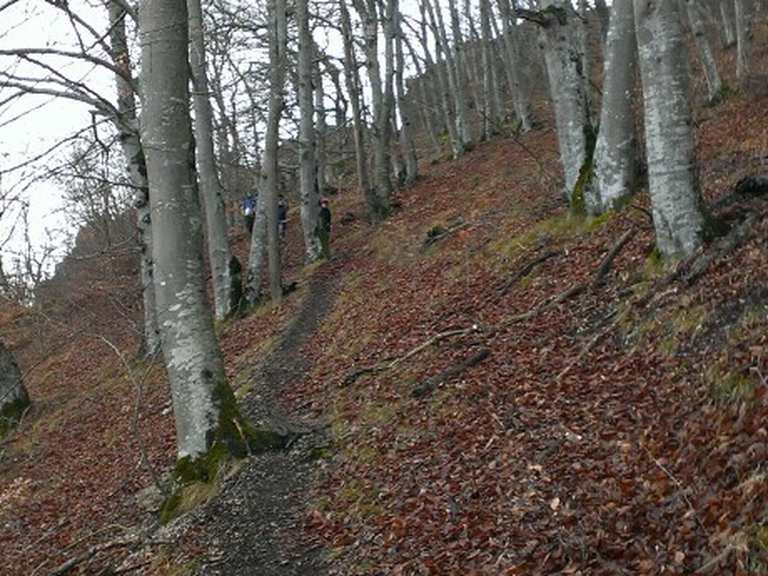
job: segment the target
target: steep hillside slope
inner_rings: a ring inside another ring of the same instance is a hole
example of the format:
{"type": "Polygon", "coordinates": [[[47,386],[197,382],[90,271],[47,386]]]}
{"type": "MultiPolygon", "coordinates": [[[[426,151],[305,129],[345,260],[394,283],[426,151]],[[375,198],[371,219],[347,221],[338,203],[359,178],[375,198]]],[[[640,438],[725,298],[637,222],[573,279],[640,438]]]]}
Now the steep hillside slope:
{"type": "MultiPolygon", "coordinates": [[[[307,371],[295,374],[283,396],[281,410],[328,423],[329,444],[315,452],[323,480],[311,491],[303,529],[308,540],[326,548],[330,574],[768,574],[766,383],[768,308],[768,209],[763,199],[743,198],[715,210],[735,227],[748,216],[751,234],[730,251],[720,243],[703,258],[667,269],[656,259],[644,195],[624,212],[595,220],[568,217],[560,197],[555,135],[547,122],[531,134],[484,143],[462,159],[429,166],[416,186],[400,192],[398,213],[377,228],[362,219],[362,206],[350,190],[334,198],[333,261],[302,271],[298,215],[290,217],[286,278],[299,286],[280,309],[267,306],[220,327],[228,374],[245,403],[259,404],[254,384],[260,362],[279,345],[304,302],[312,279],[333,270],[333,305],[303,346],[307,371]]],[[[157,504],[146,497],[172,462],[174,437],[167,387],[160,366],[134,360],[137,290],[128,279],[134,264],[93,259],[72,279],[79,292],[53,313],[2,309],[1,334],[19,355],[34,403],[18,431],[0,444],[0,564],[4,575],[48,574],[65,561],[95,552],[79,565],[84,574],[113,574],[137,538],[154,528],[157,504]],[[107,280],[96,272],[108,264],[116,274],[107,280]]],[[[697,110],[697,139],[705,197],[711,205],[728,196],[743,177],[766,171],[768,94],[755,90],[731,95],[722,105],[697,110]]],[[[146,558],[122,567],[143,574],[192,573],[204,563],[215,564],[217,544],[205,530],[181,524],[152,545],[146,558]]],[[[766,62],[765,28],[760,29],[758,62],[766,62]]],[[[237,233],[237,253],[244,254],[247,238],[237,233]]],[[[238,489],[235,474],[223,491],[238,489]]]]}

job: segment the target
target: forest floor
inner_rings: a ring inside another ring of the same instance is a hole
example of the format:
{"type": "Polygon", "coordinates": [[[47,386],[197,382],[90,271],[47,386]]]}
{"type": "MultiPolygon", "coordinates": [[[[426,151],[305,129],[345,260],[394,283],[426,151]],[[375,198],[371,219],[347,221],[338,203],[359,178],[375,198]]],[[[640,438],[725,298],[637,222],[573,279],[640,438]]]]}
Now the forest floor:
{"type": "MultiPolygon", "coordinates": [[[[646,193],[622,212],[595,219],[570,217],[560,196],[555,134],[545,113],[542,126],[527,135],[492,139],[458,160],[425,165],[419,182],[399,192],[397,213],[377,227],[365,222],[359,198],[345,191],[332,200],[334,260],[302,271],[298,218],[291,219],[286,278],[299,286],[280,307],[266,306],[219,327],[228,374],[246,413],[258,423],[302,433],[290,449],[247,459],[199,498],[205,503],[159,531],[151,479],[172,466],[174,441],[167,386],[157,364],[126,362],[112,349],[129,350],[132,336],[114,310],[125,288],[78,273],[79,301],[43,319],[21,310],[0,309],[3,336],[20,355],[35,403],[18,432],[0,443],[0,563],[3,575],[46,576],[69,559],[78,559],[83,574],[135,573],[172,576],[196,574],[465,575],[768,574],[768,336],[768,208],[765,199],[743,197],[724,203],[742,177],[768,172],[768,92],[751,90],[731,93],[721,105],[696,109],[696,136],[704,199],[716,214],[745,235],[730,248],[722,238],[694,260],[667,266],[655,256],[646,193]]],[[[758,33],[756,62],[768,62],[764,26],[758,33]]],[[[722,69],[731,74],[732,52],[722,69]]]]}

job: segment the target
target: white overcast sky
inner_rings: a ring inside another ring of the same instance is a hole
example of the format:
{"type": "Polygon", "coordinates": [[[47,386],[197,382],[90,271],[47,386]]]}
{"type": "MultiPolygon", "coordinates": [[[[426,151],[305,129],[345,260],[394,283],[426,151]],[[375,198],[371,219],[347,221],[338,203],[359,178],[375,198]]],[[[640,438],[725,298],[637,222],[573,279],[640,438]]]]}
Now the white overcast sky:
{"type": "MultiPolygon", "coordinates": [[[[37,156],[58,142],[89,125],[91,118],[88,105],[67,100],[38,96],[26,96],[0,107],[0,171],[4,171],[37,156]],[[10,121],[20,115],[18,120],[10,121]]],[[[65,15],[42,0],[20,0],[0,13],[0,50],[46,47],[77,50],[77,40],[65,15]]],[[[54,183],[38,181],[30,184],[28,179],[34,172],[34,167],[5,174],[0,182],[3,190],[24,190],[24,197],[29,202],[32,225],[32,242],[37,243],[44,242],[45,230],[66,228],[67,224],[61,211],[62,205],[61,194],[54,183]]],[[[111,75],[103,69],[76,61],[46,58],[46,62],[56,62],[57,68],[100,92],[111,95],[114,90],[111,75]]],[[[98,30],[107,30],[106,10],[101,0],[69,0],[71,9],[98,30]]],[[[324,34],[318,30],[316,36],[321,45],[330,43],[330,51],[338,57],[344,52],[336,34],[324,34]]],[[[406,15],[418,16],[417,0],[401,0],[401,8],[406,15]]],[[[9,260],[12,250],[19,248],[19,235],[5,250],[4,259],[9,260]]],[[[0,242],[6,236],[11,221],[6,218],[0,224],[0,242]]],[[[34,74],[39,72],[28,64],[15,69],[15,73],[34,74]]],[[[0,70],[6,70],[13,61],[11,57],[0,57],[0,70]]],[[[68,150],[65,144],[58,154],[50,155],[48,162],[52,163],[68,150]]],[[[0,103],[7,93],[0,82],[0,103]]],[[[0,0],[0,7],[6,3],[0,0]]]]}

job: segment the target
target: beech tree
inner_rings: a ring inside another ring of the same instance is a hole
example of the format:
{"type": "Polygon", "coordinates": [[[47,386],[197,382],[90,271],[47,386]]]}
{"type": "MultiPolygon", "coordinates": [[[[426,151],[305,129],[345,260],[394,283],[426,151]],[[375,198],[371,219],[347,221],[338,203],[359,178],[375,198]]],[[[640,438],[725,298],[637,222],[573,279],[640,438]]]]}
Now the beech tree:
{"type": "Polygon", "coordinates": [[[705,222],[697,176],[691,111],[689,101],[689,72],[687,47],[680,21],[679,4],[673,0],[662,0],[652,3],[641,0],[634,0],[635,20],[643,94],[649,184],[657,246],[664,257],[677,258],[689,256],[702,244],[705,222]]]}
{"type": "Polygon", "coordinates": [[[692,33],[694,37],[698,51],[700,61],[705,73],[708,89],[708,99],[710,103],[714,103],[721,97],[722,91],[722,84],[715,59],[708,39],[706,33],[704,20],[701,12],[702,8],[701,4],[695,0],[686,0],[687,13],[692,33]]]}
{"type": "Polygon", "coordinates": [[[298,143],[301,216],[305,248],[305,261],[312,262],[320,257],[320,244],[316,235],[319,206],[317,171],[317,165],[315,155],[316,139],[315,141],[313,77],[314,44],[310,29],[310,18],[308,0],[296,0],[296,21],[298,32],[298,94],[300,121],[298,143]]]}
{"type": "Polygon", "coordinates": [[[594,154],[594,177],[589,187],[585,189],[586,208],[589,213],[598,214],[610,209],[619,207],[623,200],[633,192],[636,170],[636,146],[634,104],[634,90],[637,46],[635,36],[634,9],[632,0],[613,0],[609,28],[606,41],[603,92],[599,131],[594,154]]]}
{"type": "Polygon", "coordinates": [[[225,205],[222,187],[219,178],[214,150],[213,117],[209,95],[209,85],[206,67],[206,54],[202,9],[200,0],[187,0],[189,19],[190,50],[189,57],[193,89],[195,147],[197,154],[197,168],[206,224],[206,237],[209,259],[212,275],[212,284],[216,318],[222,320],[239,304],[232,301],[233,296],[231,288],[230,267],[231,252],[229,245],[225,205]]]}
{"type": "Polygon", "coordinates": [[[227,383],[221,354],[214,330],[212,313],[206,302],[202,250],[202,224],[194,170],[194,149],[189,107],[189,90],[187,11],[185,0],[143,0],[139,14],[142,68],[141,81],[143,98],[142,137],[148,152],[146,159],[147,173],[152,192],[150,199],[155,238],[153,246],[154,282],[163,354],[170,384],[177,434],[177,455],[182,469],[195,475],[195,463],[207,461],[213,455],[230,454],[245,455],[245,443],[237,429],[242,426],[233,395],[227,383]]]}
{"type": "Polygon", "coordinates": [[[587,156],[592,131],[587,94],[585,89],[587,85],[581,65],[581,60],[578,24],[578,16],[568,0],[542,0],[543,10],[539,13],[544,51],[551,96],[555,112],[560,155],[565,177],[565,195],[569,202],[582,203],[581,193],[574,194],[574,189],[587,156]]]}

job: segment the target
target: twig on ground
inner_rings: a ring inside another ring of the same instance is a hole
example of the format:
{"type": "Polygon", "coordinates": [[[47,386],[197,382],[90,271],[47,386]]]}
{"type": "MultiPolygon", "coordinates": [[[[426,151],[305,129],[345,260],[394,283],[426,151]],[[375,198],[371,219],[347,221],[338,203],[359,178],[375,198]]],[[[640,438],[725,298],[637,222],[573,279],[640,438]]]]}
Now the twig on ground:
{"type": "Polygon", "coordinates": [[[433,336],[421,344],[412,349],[407,353],[388,362],[368,366],[357,369],[348,374],[341,383],[342,388],[352,384],[363,375],[381,372],[393,369],[403,362],[418,354],[427,348],[449,338],[467,335],[475,332],[479,332],[480,328],[476,325],[469,326],[471,327],[450,330],[439,333],[433,336]]]}
{"type": "Polygon", "coordinates": [[[506,294],[515,283],[531,274],[535,267],[554,257],[564,254],[562,250],[558,250],[556,251],[549,251],[541,255],[530,261],[525,265],[505,283],[499,291],[499,296],[506,294]]]}
{"type": "Polygon", "coordinates": [[[430,393],[438,386],[444,382],[454,377],[459,375],[471,367],[478,364],[487,358],[490,354],[490,350],[486,347],[481,347],[467,358],[458,363],[448,367],[415,387],[410,394],[415,398],[420,398],[430,393]]]}
{"type": "Polygon", "coordinates": [[[137,539],[123,539],[119,540],[113,540],[108,542],[93,546],[83,553],[68,560],[56,567],[48,576],[62,576],[68,573],[77,566],[89,560],[98,554],[102,552],[121,547],[131,547],[141,542],[137,539]]]}

